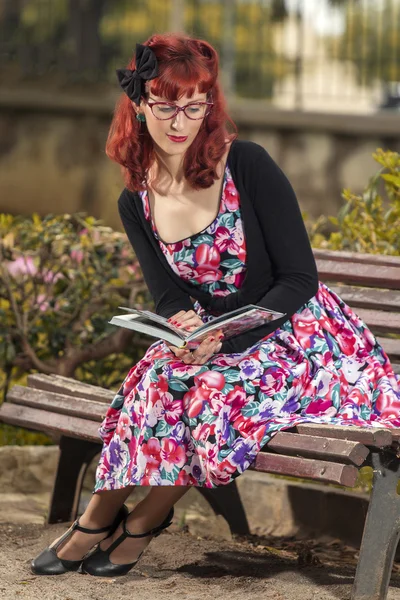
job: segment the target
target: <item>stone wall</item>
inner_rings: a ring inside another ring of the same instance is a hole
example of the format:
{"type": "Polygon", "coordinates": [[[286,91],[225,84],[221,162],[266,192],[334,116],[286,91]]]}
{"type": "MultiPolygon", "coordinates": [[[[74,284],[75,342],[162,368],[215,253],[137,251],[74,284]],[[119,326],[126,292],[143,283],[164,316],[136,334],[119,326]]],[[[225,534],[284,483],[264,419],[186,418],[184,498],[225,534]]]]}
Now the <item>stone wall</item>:
{"type": "MultiPolygon", "coordinates": [[[[123,184],[119,168],[106,157],[104,148],[115,97],[76,97],[35,92],[22,94],[3,90],[0,94],[0,211],[21,214],[84,211],[101,218],[112,227],[121,227],[115,203],[123,184]]],[[[366,116],[333,115],[274,110],[259,101],[232,103],[230,112],[237,125],[241,138],[253,140],[266,148],[288,176],[298,196],[302,209],[314,217],[323,214],[335,214],[341,205],[341,191],[345,186],[359,192],[377,168],[370,154],[378,147],[399,150],[399,115],[381,114],[366,116]]]]}

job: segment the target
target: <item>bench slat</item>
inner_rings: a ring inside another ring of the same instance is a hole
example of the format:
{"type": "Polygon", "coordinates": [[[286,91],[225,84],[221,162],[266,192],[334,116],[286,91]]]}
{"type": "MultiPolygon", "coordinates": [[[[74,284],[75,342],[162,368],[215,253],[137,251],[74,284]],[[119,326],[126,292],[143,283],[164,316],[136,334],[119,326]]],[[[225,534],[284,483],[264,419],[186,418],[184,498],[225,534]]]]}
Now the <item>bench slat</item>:
{"type": "Polygon", "coordinates": [[[325,482],[335,483],[349,487],[353,487],[356,483],[358,474],[358,469],[352,465],[346,465],[312,459],[294,457],[260,452],[250,469],[260,472],[266,472],[302,478],[306,478],[318,481],[325,482]]]}
{"type": "Polygon", "coordinates": [[[351,286],[352,285],[333,285],[329,288],[336,293],[345,303],[354,308],[356,312],[359,307],[385,310],[397,312],[399,311],[400,303],[400,291],[372,288],[351,286]]]}
{"type": "Polygon", "coordinates": [[[88,399],[106,403],[110,403],[115,395],[112,391],[99,387],[93,385],[80,382],[71,378],[58,375],[33,374],[28,376],[28,385],[32,388],[57,392],[64,395],[88,399]]]}
{"type": "Polygon", "coordinates": [[[392,360],[392,358],[399,359],[400,357],[400,339],[387,338],[380,336],[376,336],[378,341],[383,347],[385,351],[392,360]]]}
{"type": "Polygon", "coordinates": [[[400,256],[396,256],[377,254],[373,254],[353,252],[319,249],[314,248],[313,252],[315,259],[327,260],[331,260],[339,262],[347,262],[362,263],[377,266],[400,266],[400,256]]]}
{"type": "Polygon", "coordinates": [[[103,421],[107,408],[104,403],[91,400],[73,397],[43,390],[39,390],[18,385],[14,385],[7,394],[7,401],[16,404],[46,410],[52,413],[63,414],[99,422],[103,421]]]}
{"type": "MultiPolygon", "coordinates": [[[[56,415],[45,411],[5,402],[0,408],[0,416],[3,421],[11,424],[42,431],[49,431],[76,438],[101,443],[98,433],[98,423],[66,415],[56,415]]],[[[257,458],[252,468],[255,470],[312,479],[344,485],[352,487],[357,479],[357,468],[353,466],[314,460],[279,455],[267,453],[260,453],[257,458]]]]}
{"type": "MultiPolygon", "coordinates": [[[[333,460],[361,465],[368,454],[368,449],[360,443],[335,439],[324,439],[320,437],[294,434],[279,431],[268,444],[268,449],[278,453],[333,460]]],[[[63,414],[99,422],[104,418],[105,409],[104,404],[89,400],[71,397],[42,390],[15,385],[8,394],[7,398],[9,402],[23,406],[27,406],[52,413],[63,414]]]]}
{"type": "Polygon", "coordinates": [[[356,262],[341,262],[333,260],[316,259],[319,278],[324,281],[336,281],[340,283],[345,283],[398,290],[400,278],[400,266],[389,266],[383,265],[378,267],[375,265],[356,262]]]}
{"type": "Polygon", "coordinates": [[[354,310],[360,318],[369,326],[374,333],[382,333],[384,334],[393,333],[400,334],[400,314],[391,312],[371,309],[358,308],[354,310]]]}
{"type": "Polygon", "coordinates": [[[61,434],[70,437],[87,440],[101,444],[102,442],[98,433],[99,423],[67,415],[62,415],[48,412],[43,410],[5,402],[0,408],[0,419],[7,423],[30,429],[42,431],[46,433],[51,432],[61,434]]]}
{"type": "Polygon", "coordinates": [[[288,455],[299,455],[303,457],[334,461],[344,463],[362,465],[369,454],[368,448],[362,443],[332,438],[325,438],[309,435],[284,432],[279,432],[270,440],[265,449],[272,450],[277,453],[288,455]]]}
{"type": "Polygon", "coordinates": [[[305,423],[295,426],[297,433],[302,434],[340,439],[360,442],[368,446],[381,448],[392,444],[392,435],[389,429],[367,428],[352,426],[333,426],[322,424],[305,423]]]}

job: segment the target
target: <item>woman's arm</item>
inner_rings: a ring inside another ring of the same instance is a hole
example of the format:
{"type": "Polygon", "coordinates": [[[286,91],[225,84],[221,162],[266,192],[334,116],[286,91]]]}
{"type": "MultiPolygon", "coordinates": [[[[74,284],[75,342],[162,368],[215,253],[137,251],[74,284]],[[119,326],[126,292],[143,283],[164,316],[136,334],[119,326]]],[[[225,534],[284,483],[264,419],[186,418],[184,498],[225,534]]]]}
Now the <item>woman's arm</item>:
{"type": "Polygon", "coordinates": [[[318,289],[318,274],[311,246],[294,191],[287,178],[266,151],[260,145],[257,158],[252,161],[249,171],[246,189],[251,189],[253,205],[262,230],[264,241],[274,270],[274,285],[255,303],[266,308],[287,313],[286,317],[231,339],[223,343],[221,352],[241,352],[282,325],[289,318],[304,304],[315,295],[318,289]]]}
{"type": "Polygon", "coordinates": [[[253,164],[255,186],[254,205],[262,230],[266,247],[274,270],[274,286],[257,302],[260,306],[287,313],[288,317],[292,315],[318,291],[318,273],[311,246],[298,203],[292,187],[287,178],[266,151],[262,149],[258,161],[253,164]]]}
{"type": "Polygon", "coordinates": [[[129,196],[129,191],[125,189],[122,193],[118,201],[118,208],[122,223],[129,240],[133,248],[140,265],[145,281],[155,304],[156,313],[164,317],[169,318],[182,310],[187,311],[192,310],[193,305],[189,295],[184,293],[176,284],[162,265],[159,260],[154,249],[148,239],[145,232],[135,216],[134,211],[130,208],[130,204],[133,200],[129,196]]]}

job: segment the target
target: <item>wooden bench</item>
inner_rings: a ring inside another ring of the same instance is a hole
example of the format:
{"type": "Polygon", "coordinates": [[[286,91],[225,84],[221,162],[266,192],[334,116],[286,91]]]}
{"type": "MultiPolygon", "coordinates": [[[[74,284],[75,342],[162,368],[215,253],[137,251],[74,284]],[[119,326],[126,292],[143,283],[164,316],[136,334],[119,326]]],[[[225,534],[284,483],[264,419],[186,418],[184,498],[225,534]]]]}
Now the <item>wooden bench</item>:
{"type": "MultiPolygon", "coordinates": [[[[292,476],[351,487],[356,484],[359,468],[370,464],[374,471],[374,483],[366,520],[352,596],[352,600],[382,600],[386,597],[395,553],[400,534],[400,498],[395,491],[399,477],[400,429],[380,429],[303,424],[289,431],[277,433],[258,456],[251,469],[258,471],[292,476]]],[[[88,465],[101,448],[98,428],[114,392],[56,375],[49,376],[38,374],[28,376],[28,387],[13,386],[8,393],[6,402],[0,407],[0,421],[50,433],[59,439],[60,454],[48,519],[49,523],[72,520],[77,513],[83,478],[88,465]]],[[[321,251],[315,250],[320,278],[356,311],[377,336],[391,359],[396,373],[400,373],[400,336],[397,340],[393,334],[400,334],[400,258],[321,251]]],[[[217,514],[222,514],[227,520],[233,533],[244,534],[250,531],[235,483],[213,490],[198,488],[217,514]]]]}

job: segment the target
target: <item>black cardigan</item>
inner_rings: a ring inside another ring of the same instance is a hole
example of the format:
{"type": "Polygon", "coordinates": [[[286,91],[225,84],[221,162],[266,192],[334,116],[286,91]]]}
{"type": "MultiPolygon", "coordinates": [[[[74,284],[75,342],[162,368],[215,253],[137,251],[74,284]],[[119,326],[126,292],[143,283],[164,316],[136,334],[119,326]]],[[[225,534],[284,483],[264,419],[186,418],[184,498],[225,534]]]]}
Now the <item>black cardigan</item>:
{"type": "Polygon", "coordinates": [[[318,291],[318,273],[309,240],[294,192],[286,177],[263,147],[251,141],[234,140],[230,147],[227,162],[240,197],[240,205],[247,250],[245,278],[239,290],[224,297],[214,297],[180,278],[170,267],[152,231],[150,223],[145,217],[140,196],[125,189],[117,202],[122,223],[140,264],[145,281],[154,300],[157,314],[168,318],[182,310],[189,310],[193,308],[192,298],[198,300],[203,308],[212,312],[221,313],[252,303],[271,309],[287,313],[286,317],[222,342],[221,352],[227,353],[243,351],[280,326],[318,291]]]}

